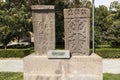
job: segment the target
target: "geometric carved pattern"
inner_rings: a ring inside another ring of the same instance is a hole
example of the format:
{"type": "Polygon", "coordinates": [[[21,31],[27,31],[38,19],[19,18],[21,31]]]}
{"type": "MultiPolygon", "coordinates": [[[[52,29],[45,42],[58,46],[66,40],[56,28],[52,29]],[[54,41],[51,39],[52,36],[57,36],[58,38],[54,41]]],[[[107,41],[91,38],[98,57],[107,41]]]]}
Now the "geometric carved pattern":
{"type": "Polygon", "coordinates": [[[71,50],[69,51],[73,54],[71,55],[89,55],[89,42],[90,32],[89,27],[90,29],[90,24],[89,9],[83,8],[74,8],[70,9],[66,9],[64,10],[65,24],[65,46],[66,50],[71,50]]]}
{"type": "Polygon", "coordinates": [[[39,5],[41,6],[32,6],[32,17],[33,27],[34,35],[34,39],[35,53],[40,55],[45,54],[47,54],[48,50],[54,50],[55,48],[55,17],[54,10],[54,6],[43,6],[39,5]]]}

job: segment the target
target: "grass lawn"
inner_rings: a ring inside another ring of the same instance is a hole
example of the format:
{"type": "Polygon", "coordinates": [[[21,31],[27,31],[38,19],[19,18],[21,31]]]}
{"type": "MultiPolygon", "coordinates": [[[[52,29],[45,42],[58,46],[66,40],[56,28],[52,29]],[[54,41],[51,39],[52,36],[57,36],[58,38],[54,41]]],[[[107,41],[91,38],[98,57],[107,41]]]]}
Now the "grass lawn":
{"type": "Polygon", "coordinates": [[[0,72],[0,80],[23,80],[23,73],[18,73],[6,72],[0,72]]]}
{"type": "MultiPolygon", "coordinates": [[[[23,73],[18,73],[4,72],[0,72],[0,80],[23,80],[23,73]]],[[[103,76],[104,79],[102,80],[120,80],[120,74],[111,74],[105,73],[103,76]]]]}
{"type": "Polygon", "coordinates": [[[104,79],[102,80],[120,80],[120,74],[109,74],[107,73],[103,75],[104,79]]]}

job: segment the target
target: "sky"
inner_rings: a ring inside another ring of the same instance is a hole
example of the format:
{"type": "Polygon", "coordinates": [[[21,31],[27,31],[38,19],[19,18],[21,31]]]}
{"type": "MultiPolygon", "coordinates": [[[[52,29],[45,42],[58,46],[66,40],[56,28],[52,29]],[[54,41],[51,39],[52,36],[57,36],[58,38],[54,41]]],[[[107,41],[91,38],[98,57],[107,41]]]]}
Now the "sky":
{"type": "MultiPolygon", "coordinates": [[[[98,5],[104,5],[108,7],[109,8],[111,2],[115,1],[119,1],[120,3],[120,0],[94,0],[95,2],[95,6],[98,7],[100,6],[98,5]]],[[[89,0],[91,1],[93,0],[89,0]]]]}

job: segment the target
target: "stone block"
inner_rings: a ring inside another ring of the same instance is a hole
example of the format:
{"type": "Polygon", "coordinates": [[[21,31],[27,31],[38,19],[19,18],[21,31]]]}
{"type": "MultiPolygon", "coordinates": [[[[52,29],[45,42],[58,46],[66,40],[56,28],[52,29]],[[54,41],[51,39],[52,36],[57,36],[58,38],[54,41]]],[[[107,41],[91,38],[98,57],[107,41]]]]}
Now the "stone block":
{"type": "Polygon", "coordinates": [[[55,48],[55,15],[54,6],[50,5],[35,5],[31,7],[32,11],[32,20],[33,26],[34,38],[35,54],[42,55],[46,54],[47,56],[47,51],[50,50],[54,50],[55,48]]]}
{"type": "Polygon", "coordinates": [[[82,74],[90,75],[88,74],[97,75],[102,75],[102,59],[98,56],[95,54],[93,54],[89,56],[75,56],[71,57],[71,59],[70,60],[66,60],[64,63],[64,67],[66,74],[76,74],[74,75],[78,74],[81,75],[79,74],[84,75],[82,74]]]}
{"type": "Polygon", "coordinates": [[[54,10],[54,6],[52,5],[47,5],[49,6],[45,5],[35,5],[31,6],[31,9],[34,10],[54,10]]]}
{"type": "Polygon", "coordinates": [[[74,56],[79,55],[79,56],[84,55],[82,56],[87,55],[87,57],[90,53],[89,52],[89,48],[90,44],[89,46],[90,40],[90,10],[85,8],[74,8],[70,9],[64,9],[64,20],[65,36],[65,49],[70,51],[70,52],[72,56],[76,55],[74,56]]]}
{"type": "Polygon", "coordinates": [[[24,74],[24,80],[62,80],[62,79],[61,75],[50,75],[52,74],[47,75],[35,74],[24,74]]]}
{"type": "Polygon", "coordinates": [[[43,75],[50,74],[54,74],[52,75],[57,74],[62,74],[62,65],[60,64],[62,64],[61,60],[50,59],[49,60],[47,56],[40,56],[34,55],[30,55],[24,58],[24,71],[25,73],[34,74],[45,74],[43,75]]]}
{"type": "Polygon", "coordinates": [[[90,18],[90,9],[84,8],[72,8],[68,9],[64,9],[64,17],[65,19],[69,18],[73,19],[71,18],[90,18]]]}
{"type": "Polygon", "coordinates": [[[24,80],[102,80],[102,58],[96,55],[97,54],[93,54],[89,56],[74,56],[69,59],[48,59],[48,57],[46,56],[30,55],[24,58],[24,80]]]}
{"type": "Polygon", "coordinates": [[[65,79],[66,80],[102,80],[102,77],[101,77],[97,75],[67,75],[65,79]]]}

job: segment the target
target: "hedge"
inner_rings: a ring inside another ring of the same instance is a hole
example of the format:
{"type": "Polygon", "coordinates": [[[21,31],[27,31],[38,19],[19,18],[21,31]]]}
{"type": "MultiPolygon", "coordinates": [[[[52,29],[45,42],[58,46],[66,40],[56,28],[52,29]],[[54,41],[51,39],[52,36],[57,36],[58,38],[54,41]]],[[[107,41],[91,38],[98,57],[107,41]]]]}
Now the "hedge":
{"type": "Polygon", "coordinates": [[[104,58],[120,58],[120,49],[118,48],[119,49],[111,48],[105,48],[101,49],[97,49],[96,48],[95,53],[104,58]]]}
{"type": "Polygon", "coordinates": [[[30,54],[31,52],[31,50],[29,49],[11,49],[3,50],[5,49],[0,49],[0,58],[22,58],[30,54]]]}
{"type": "MultiPolygon", "coordinates": [[[[0,49],[0,58],[22,58],[28,55],[33,52],[33,49],[11,49],[3,50],[5,49],[0,49]]],[[[96,48],[95,53],[104,58],[120,58],[120,48],[115,49],[117,48],[99,48],[101,49],[97,49],[96,48]]]]}

